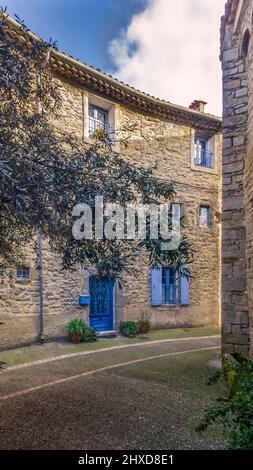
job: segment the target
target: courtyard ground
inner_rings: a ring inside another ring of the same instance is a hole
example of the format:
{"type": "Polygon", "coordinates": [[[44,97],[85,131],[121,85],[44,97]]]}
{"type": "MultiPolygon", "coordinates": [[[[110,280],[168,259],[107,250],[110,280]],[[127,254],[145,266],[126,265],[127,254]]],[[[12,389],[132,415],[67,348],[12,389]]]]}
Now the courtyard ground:
{"type": "Polygon", "coordinates": [[[208,386],[205,381],[213,371],[211,365],[219,353],[220,343],[219,337],[197,338],[158,342],[106,350],[98,350],[90,354],[60,358],[41,364],[32,364],[15,369],[9,369],[0,373],[0,411],[1,415],[0,428],[0,449],[7,449],[192,449],[223,449],[227,443],[218,426],[199,436],[192,428],[205,408],[209,405],[216,395],[222,392],[223,385],[208,386]]]}

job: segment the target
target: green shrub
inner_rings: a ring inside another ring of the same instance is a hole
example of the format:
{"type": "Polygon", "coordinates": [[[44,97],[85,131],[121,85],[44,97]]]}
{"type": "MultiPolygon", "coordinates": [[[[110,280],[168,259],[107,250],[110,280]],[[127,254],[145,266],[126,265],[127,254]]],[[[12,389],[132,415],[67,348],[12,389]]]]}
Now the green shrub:
{"type": "Polygon", "coordinates": [[[83,332],[82,337],[82,341],[85,342],[92,342],[97,341],[97,335],[96,331],[92,328],[88,326],[87,325],[83,332]]]}
{"type": "Polygon", "coordinates": [[[253,450],[253,360],[242,356],[237,355],[235,361],[231,356],[227,355],[224,361],[224,374],[227,386],[227,396],[220,397],[216,400],[215,404],[208,409],[198,425],[195,427],[198,432],[206,430],[209,425],[215,422],[221,423],[224,427],[224,430],[229,430],[228,434],[229,442],[229,449],[238,450],[253,450]]]}
{"type": "Polygon", "coordinates": [[[71,341],[75,343],[86,342],[92,342],[97,340],[97,335],[95,330],[87,325],[83,320],[79,319],[73,319],[75,320],[72,320],[67,324],[67,328],[69,332],[69,336],[70,340],[71,341]]]}
{"type": "Polygon", "coordinates": [[[129,336],[127,337],[134,338],[139,332],[139,324],[133,321],[121,321],[120,326],[120,332],[125,336],[129,336]]]}
{"type": "Polygon", "coordinates": [[[74,333],[82,333],[85,328],[89,326],[82,320],[80,319],[74,319],[68,322],[70,323],[67,324],[67,328],[69,332],[74,333]]]}

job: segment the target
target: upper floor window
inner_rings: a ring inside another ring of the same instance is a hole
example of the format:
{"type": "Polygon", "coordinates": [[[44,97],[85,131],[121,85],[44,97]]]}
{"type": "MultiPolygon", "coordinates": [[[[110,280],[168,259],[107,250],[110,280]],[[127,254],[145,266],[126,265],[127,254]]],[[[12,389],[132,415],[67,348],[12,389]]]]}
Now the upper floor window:
{"type": "Polygon", "coordinates": [[[105,134],[108,134],[115,149],[118,145],[116,132],[120,127],[120,109],[118,105],[95,95],[84,92],[83,95],[83,138],[85,142],[90,143],[94,138],[103,139],[105,134]]]}
{"type": "Polygon", "coordinates": [[[200,206],[199,209],[199,225],[203,227],[210,228],[211,224],[211,214],[210,207],[208,206],[200,206]]]}
{"type": "Polygon", "coordinates": [[[95,133],[96,131],[100,130],[107,131],[108,127],[108,111],[105,110],[94,105],[89,104],[89,134],[91,135],[95,133]]]}
{"type": "Polygon", "coordinates": [[[195,140],[194,153],[194,163],[196,166],[200,166],[208,168],[213,168],[213,153],[209,150],[208,145],[208,140],[203,138],[200,138],[196,136],[195,140]]]}
{"type": "Polygon", "coordinates": [[[30,278],[30,269],[29,267],[21,266],[19,267],[17,267],[17,269],[16,276],[17,280],[29,280],[30,278]]]}

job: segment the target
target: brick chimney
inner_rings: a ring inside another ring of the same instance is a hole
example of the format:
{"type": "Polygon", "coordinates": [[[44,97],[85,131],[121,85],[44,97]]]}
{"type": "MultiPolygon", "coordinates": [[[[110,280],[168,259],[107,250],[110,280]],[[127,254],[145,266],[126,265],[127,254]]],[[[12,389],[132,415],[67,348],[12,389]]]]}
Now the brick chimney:
{"type": "Polygon", "coordinates": [[[190,104],[189,108],[200,112],[203,113],[205,112],[205,105],[208,103],[202,100],[195,100],[190,104]]]}

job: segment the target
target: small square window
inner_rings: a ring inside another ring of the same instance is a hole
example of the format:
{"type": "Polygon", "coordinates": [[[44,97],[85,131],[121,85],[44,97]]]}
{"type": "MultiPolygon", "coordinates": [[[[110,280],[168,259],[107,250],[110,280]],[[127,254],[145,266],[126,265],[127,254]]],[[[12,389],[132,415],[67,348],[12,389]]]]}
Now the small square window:
{"type": "Polygon", "coordinates": [[[17,268],[17,272],[16,274],[17,280],[29,280],[30,278],[30,269],[29,267],[21,266],[17,268]]]}
{"type": "Polygon", "coordinates": [[[211,220],[210,207],[208,206],[200,206],[199,209],[199,225],[203,227],[210,228],[211,224],[211,220]]]}

